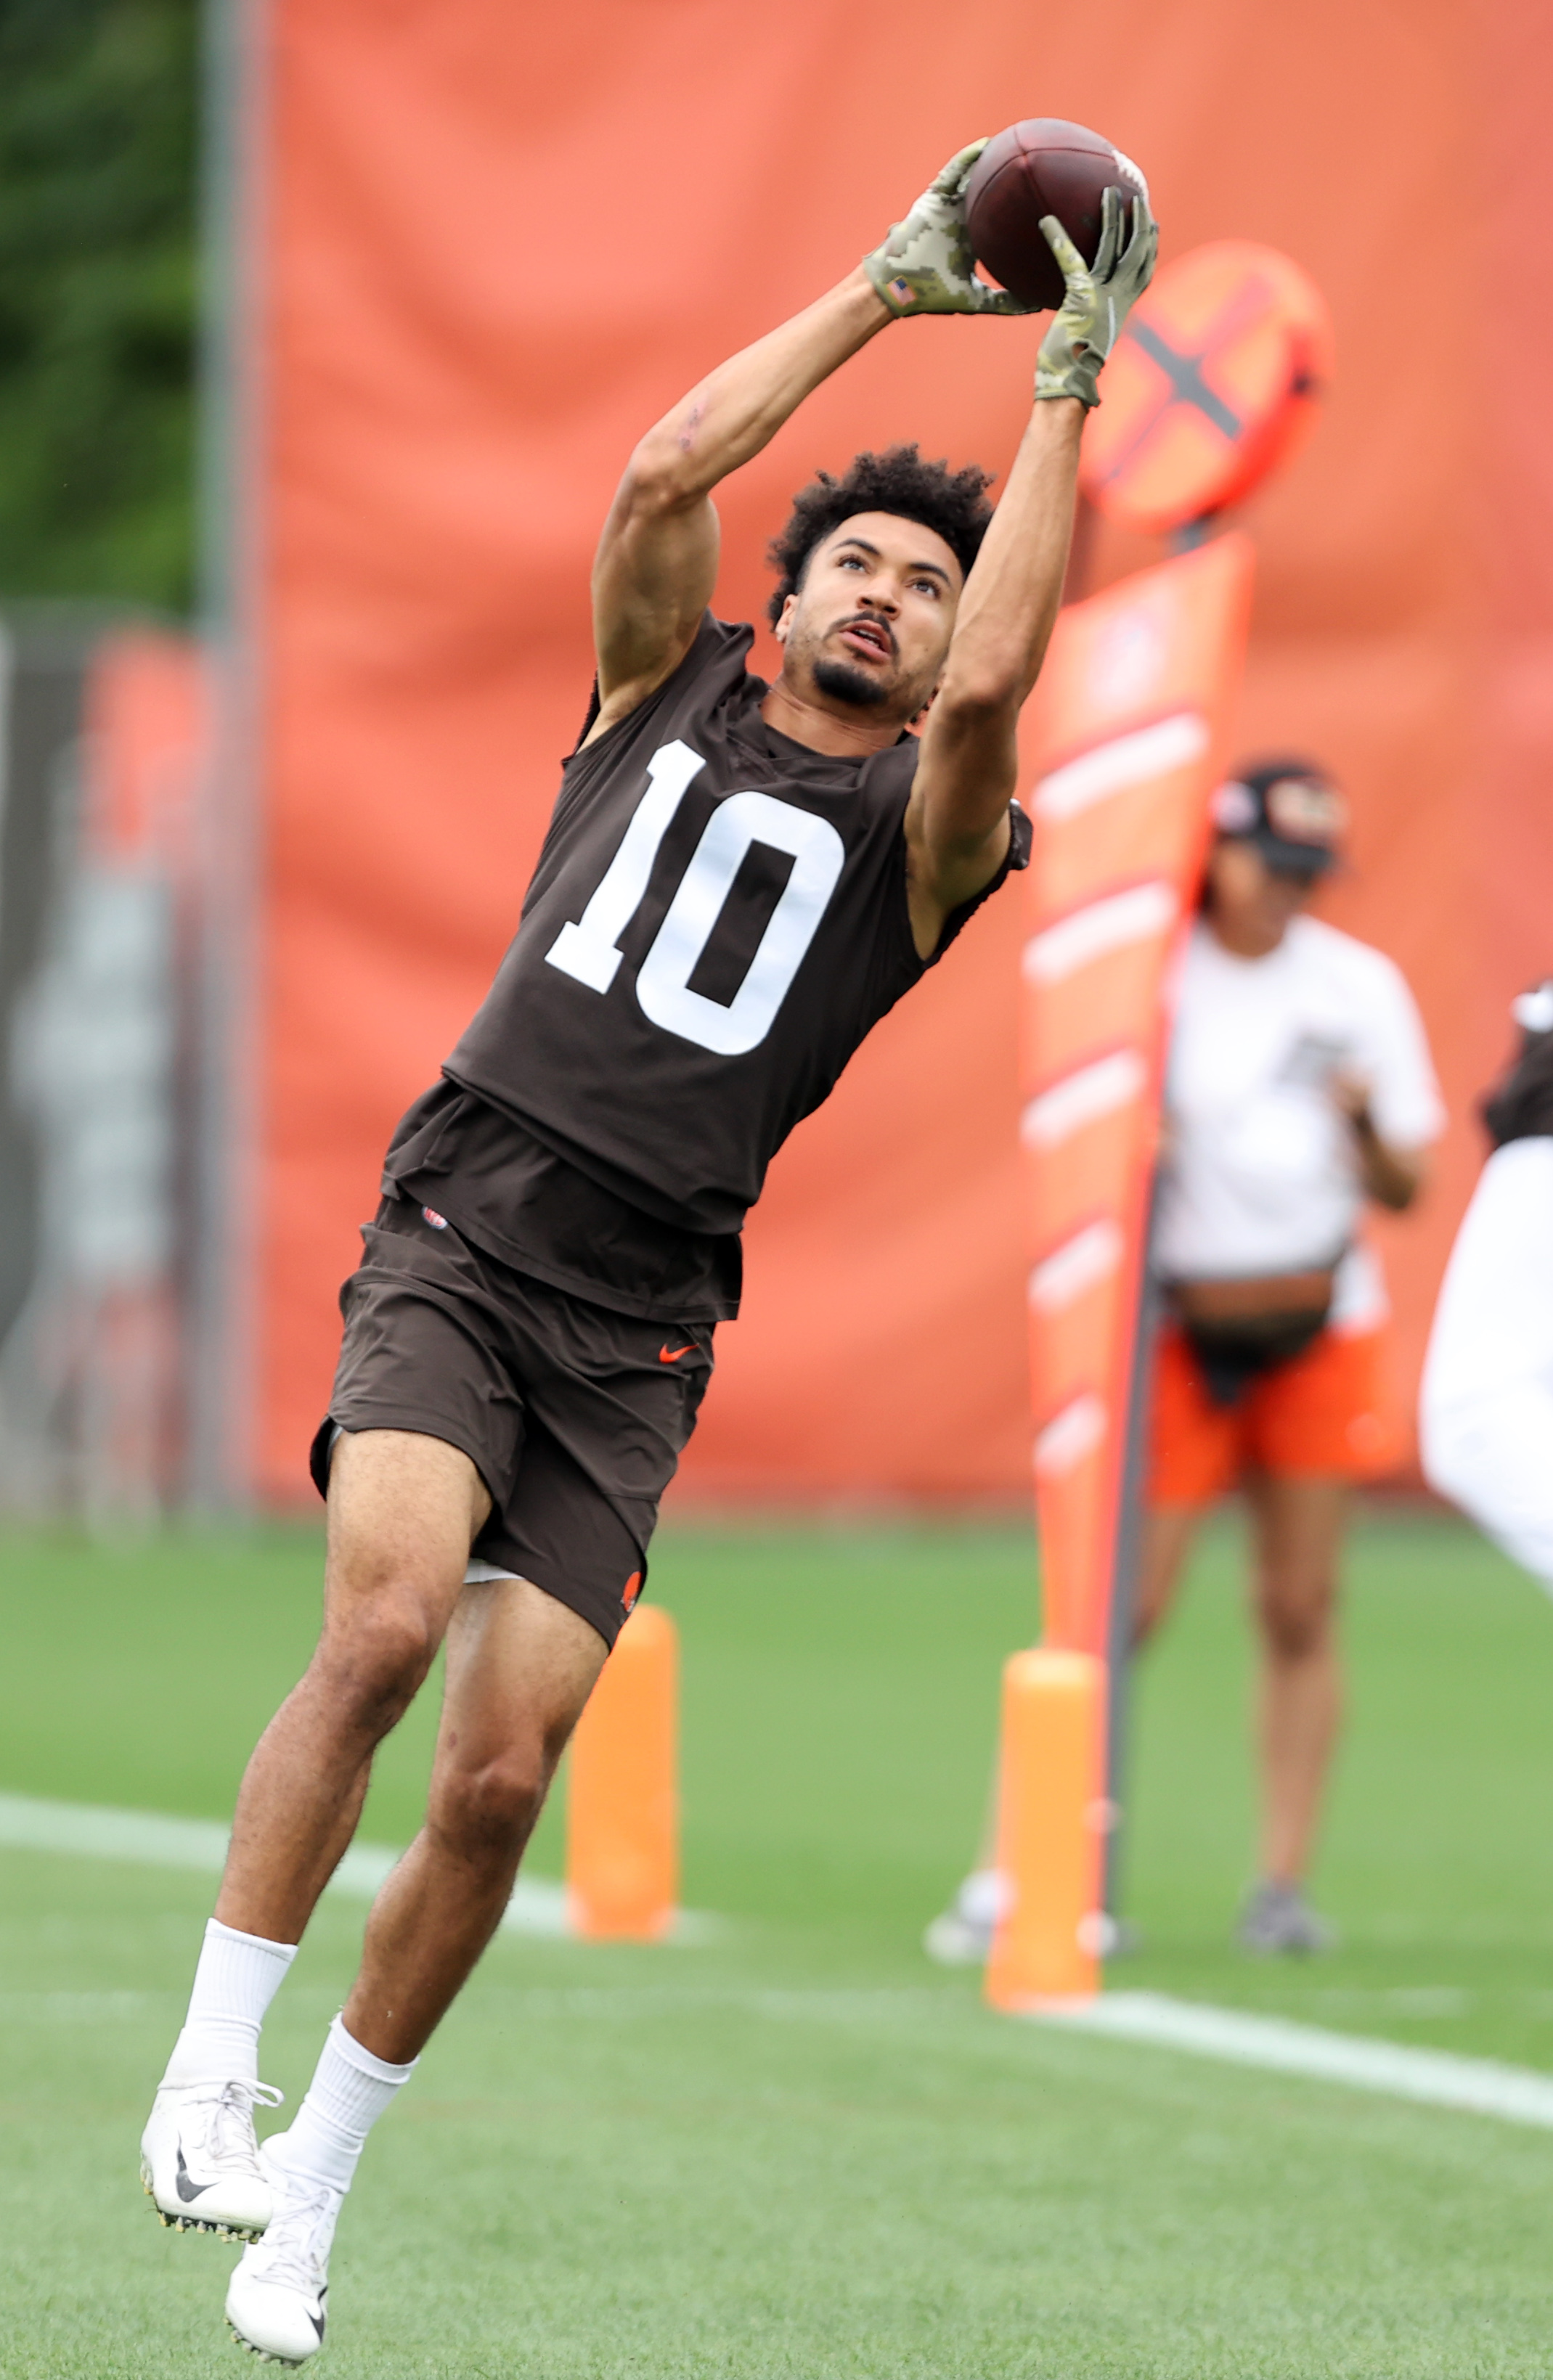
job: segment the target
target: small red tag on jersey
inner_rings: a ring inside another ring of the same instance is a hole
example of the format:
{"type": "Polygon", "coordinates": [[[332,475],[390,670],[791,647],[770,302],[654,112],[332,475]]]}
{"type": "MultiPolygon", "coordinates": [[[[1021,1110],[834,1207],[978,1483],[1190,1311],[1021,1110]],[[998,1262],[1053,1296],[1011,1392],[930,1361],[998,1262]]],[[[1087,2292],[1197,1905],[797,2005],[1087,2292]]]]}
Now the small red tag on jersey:
{"type": "Polygon", "coordinates": [[[447,1219],[428,1206],[423,1206],[422,1210],[423,1219],[432,1228],[441,1231],[448,1228],[447,1219]]]}
{"type": "Polygon", "coordinates": [[[639,1597],[642,1582],[642,1575],[640,1571],[630,1574],[622,1592],[622,1605],[627,1613],[630,1611],[639,1597]]]}

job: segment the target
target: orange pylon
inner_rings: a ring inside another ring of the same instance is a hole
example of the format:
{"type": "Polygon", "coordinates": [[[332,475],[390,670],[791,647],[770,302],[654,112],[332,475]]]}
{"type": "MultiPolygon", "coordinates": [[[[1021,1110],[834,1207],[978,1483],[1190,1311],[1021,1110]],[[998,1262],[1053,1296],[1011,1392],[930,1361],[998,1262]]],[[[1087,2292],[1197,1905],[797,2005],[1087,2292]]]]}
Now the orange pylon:
{"type": "Polygon", "coordinates": [[[1104,1810],[1099,1795],[1105,1706],[1105,1669],[1098,1658],[1073,1651],[1033,1649],[1016,1654],[1005,1664],[997,1860],[1009,1897],[995,1935],[985,1977],[985,1996],[992,2006],[1008,2010],[1042,1999],[1091,1997],[1097,1991],[1104,1810]]]}
{"type": "Polygon", "coordinates": [[[679,1900],[678,1633],[671,1618],[656,1606],[640,1605],[627,1621],[591,1694],[573,1738],[568,1791],[567,1874],[574,1925],[585,1937],[660,1939],[672,1925],[679,1900]]]}

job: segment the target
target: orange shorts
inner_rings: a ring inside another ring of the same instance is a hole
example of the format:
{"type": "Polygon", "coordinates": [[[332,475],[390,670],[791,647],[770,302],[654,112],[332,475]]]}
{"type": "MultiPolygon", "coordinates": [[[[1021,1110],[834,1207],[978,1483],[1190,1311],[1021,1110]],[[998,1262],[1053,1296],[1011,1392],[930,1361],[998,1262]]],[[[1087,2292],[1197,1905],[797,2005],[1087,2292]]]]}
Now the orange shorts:
{"type": "Polygon", "coordinates": [[[1160,1330],[1156,1354],[1147,1502],[1157,1505],[1204,1503],[1235,1485],[1247,1467],[1286,1476],[1369,1479],[1395,1467],[1406,1451],[1400,1412],[1389,1387],[1389,1334],[1380,1329],[1348,1334],[1325,1329],[1302,1354],[1253,1380],[1238,1404],[1227,1409],[1212,1402],[1192,1344],[1179,1326],[1168,1322],[1160,1330]]]}

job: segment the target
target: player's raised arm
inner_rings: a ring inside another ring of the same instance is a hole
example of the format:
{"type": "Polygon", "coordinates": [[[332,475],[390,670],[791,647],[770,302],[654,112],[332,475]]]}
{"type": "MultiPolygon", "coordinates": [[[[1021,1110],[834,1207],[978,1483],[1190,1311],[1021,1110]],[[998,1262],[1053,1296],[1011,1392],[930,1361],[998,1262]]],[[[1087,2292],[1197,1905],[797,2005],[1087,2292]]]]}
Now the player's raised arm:
{"type": "Polygon", "coordinates": [[[934,949],[948,914],[980,891],[1002,863],[1009,841],[1008,806],[1017,780],[1017,717],[1035,681],[1059,605],[1071,530],[1081,435],[1085,410],[1098,402],[1097,378],[1127,312],[1151,278],[1158,236],[1145,200],[1133,199],[1130,228],[1122,194],[1113,187],[1104,193],[1101,239],[1091,268],[1054,216],[1043,218],[1043,229],[1063,271],[1068,293],[1041,346],[1035,381],[1035,404],[999,504],[965,585],[940,686],[927,720],[907,822],[913,924],[920,951],[934,949]]]}
{"type": "Polygon", "coordinates": [[[593,599],[601,710],[591,735],[600,735],[654,693],[685,656],[713,590],[718,556],[718,522],[710,492],[723,478],[759,453],[808,395],[895,317],[924,312],[1005,313],[1023,311],[1015,299],[978,280],[964,225],[963,188],[984,140],[959,152],[876,250],[815,303],[714,370],[642,439],[632,454],[605,524],[593,571],[593,599]]]}

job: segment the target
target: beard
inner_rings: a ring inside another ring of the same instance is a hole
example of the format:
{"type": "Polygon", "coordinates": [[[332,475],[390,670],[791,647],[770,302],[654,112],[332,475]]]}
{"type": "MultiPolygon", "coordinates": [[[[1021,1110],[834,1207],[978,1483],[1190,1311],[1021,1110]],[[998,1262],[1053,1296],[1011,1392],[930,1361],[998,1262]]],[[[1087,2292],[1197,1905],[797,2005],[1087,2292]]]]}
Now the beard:
{"type": "Polygon", "coordinates": [[[862,708],[875,708],[887,704],[895,689],[862,668],[825,655],[814,662],[813,671],[813,682],[820,691],[833,698],[862,708]]]}

